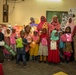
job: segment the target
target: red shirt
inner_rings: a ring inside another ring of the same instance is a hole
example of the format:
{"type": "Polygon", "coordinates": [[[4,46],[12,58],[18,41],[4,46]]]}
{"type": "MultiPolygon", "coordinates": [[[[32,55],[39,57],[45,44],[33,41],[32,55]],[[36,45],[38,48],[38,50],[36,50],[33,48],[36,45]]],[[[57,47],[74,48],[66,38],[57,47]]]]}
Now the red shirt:
{"type": "Polygon", "coordinates": [[[40,38],[48,38],[48,37],[47,33],[42,33],[40,36],[40,38]]]}

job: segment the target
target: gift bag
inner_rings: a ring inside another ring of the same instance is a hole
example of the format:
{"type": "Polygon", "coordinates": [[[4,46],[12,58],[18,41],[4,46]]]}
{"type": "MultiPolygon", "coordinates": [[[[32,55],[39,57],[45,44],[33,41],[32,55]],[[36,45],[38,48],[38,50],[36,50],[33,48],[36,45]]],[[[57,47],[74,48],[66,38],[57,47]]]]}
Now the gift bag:
{"type": "Polygon", "coordinates": [[[42,38],[41,42],[43,46],[47,46],[47,39],[46,38],[42,38]]]}
{"type": "Polygon", "coordinates": [[[56,50],[57,48],[57,46],[56,41],[51,41],[50,44],[50,50],[56,50]]]}
{"type": "Polygon", "coordinates": [[[72,35],[70,34],[66,34],[66,37],[67,41],[71,42],[72,40],[72,35]]]}
{"type": "Polygon", "coordinates": [[[35,48],[36,44],[37,43],[33,42],[30,44],[30,47],[35,48]]]}
{"type": "Polygon", "coordinates": [[[4,46],[5,42],[4,44],[4,41],[0,41],[0,46],[4,46]]]}
{"type": "Polygon", "coordinates": [[[64,33],[61,37],[61,40],[64,42],[66,42],[66,35],[64,33]]]}

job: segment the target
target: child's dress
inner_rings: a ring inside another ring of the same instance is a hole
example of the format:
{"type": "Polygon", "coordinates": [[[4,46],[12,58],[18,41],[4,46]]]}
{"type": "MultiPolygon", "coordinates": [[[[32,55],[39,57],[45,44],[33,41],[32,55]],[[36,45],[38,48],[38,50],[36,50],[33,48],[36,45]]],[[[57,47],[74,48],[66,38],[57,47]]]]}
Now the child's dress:
{"type": "Polygon", "coordinates": [[[47,33],[45,34],[44,32],[43,35],[42,33],[40,37],[41,41],[40,42],[38,55],[40,55],[40,57],[39,61],[42,62],[42,61],[46,62],[47,61],[48,51],[48,43],[47,39],[48,37],[47,33]]]}
{"type": "Polygon", "coordinates": [[[48,56],[48,48],[47,43],[48,45],[47,41],[47,37],[49,37],[45,34],[43,34],[40,36],[41,40],[39,47],[39,52],[38,53],[39,55],[48,56]]]}
{"type": "Polygon", "coordinates": [[[39,36],[33,36],[32,39],[33,40],[31,44],[30,45],[31,49],[30,47],[30,55],[33,56],[31,55],[38,56],[38,43],[37,43],[39,40],[39,36]]]}
{"type": "Polygon", "coordinates": [[[53,30],[51,35],[50,48],[48,51],[48,62],[59,63],[60,61],[59,52],[58,43],[58,39],[59,38],[55,39],[55,34],[54,36],[55,32],[58,32],[55,30],[53,30]]]}
{"type": "MultiPolygon", "coordinates": [[[[59,63],[60,62],[59,51],[57,41],[54,41],[55,46],[54,44],[55,47],[53,48],[51,48],[53,46],[50,46],[50,49],[48,52],[48,62],[59,63]]],[[[52,44],[51,42],[54,42],[52,41],[49,43],[52,44]]]]}
{"type": "Polygon", "coordinates": [[[72,37],[71,33],[65,33],[61,38],[63,42],[65,42],[64,55],[67,60],[69,60],[71,56],[72,51],[73,52],[71,43],[72,41],[72,37]]]}
{"type": "Polygon", "coordinates": [[[15,40],[16,34],[15,33],[13,34],[11,34],[10,39],[10,46],[16,53],[16,38],[15,40]]]}

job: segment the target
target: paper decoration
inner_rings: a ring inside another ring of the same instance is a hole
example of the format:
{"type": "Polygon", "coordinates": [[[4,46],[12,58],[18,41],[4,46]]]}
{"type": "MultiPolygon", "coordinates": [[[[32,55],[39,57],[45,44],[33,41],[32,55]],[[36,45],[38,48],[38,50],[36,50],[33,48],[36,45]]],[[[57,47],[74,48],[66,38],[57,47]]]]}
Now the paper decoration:
{"type": "Polygon", "coordinates": [[[50,44],[50,50],[56,50],[57,48],[56,41],[51,41],[50,44]]]}
{"type": "Polygon", "coordinates": [[[14,56],[16,55],[16,54],[12,48],[8,45],[7,44],[6,42],[4,46],[8,51],[9,52],[14,56]]]}
{"type": "Polygon", "coordinates": [[[67,22],[68,18],[68,15],[66,13],[62,13],[62,16],[61,27],[62,30],[65,31],[65,26],[67,22]]]}

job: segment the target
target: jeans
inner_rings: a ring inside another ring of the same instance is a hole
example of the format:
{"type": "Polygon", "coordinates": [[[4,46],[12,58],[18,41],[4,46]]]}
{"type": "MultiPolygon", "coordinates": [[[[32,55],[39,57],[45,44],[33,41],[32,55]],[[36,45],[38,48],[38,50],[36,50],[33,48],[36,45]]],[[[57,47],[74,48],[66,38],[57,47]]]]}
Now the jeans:
{"type": "Polygon", "coordinates": [[[26,59],[25,54],[17,54],[17,57],[16,64],[19,64],[20,58],[21,57],[22,57],[23,63],[23,65],[26,65],[26,59]]]}

